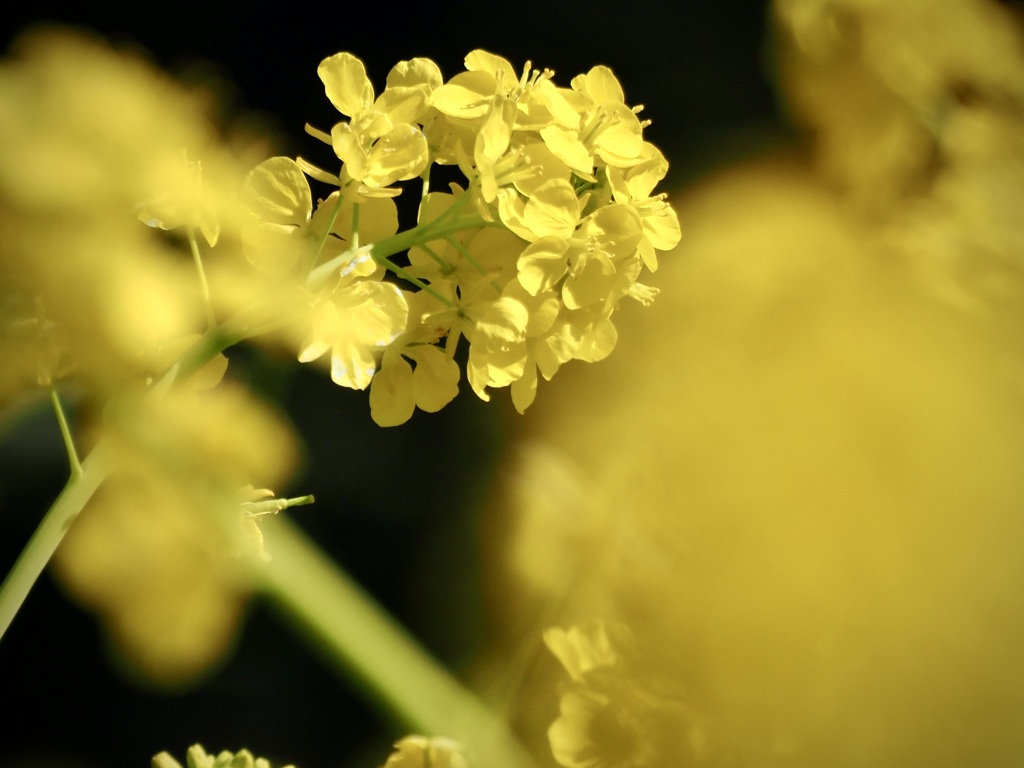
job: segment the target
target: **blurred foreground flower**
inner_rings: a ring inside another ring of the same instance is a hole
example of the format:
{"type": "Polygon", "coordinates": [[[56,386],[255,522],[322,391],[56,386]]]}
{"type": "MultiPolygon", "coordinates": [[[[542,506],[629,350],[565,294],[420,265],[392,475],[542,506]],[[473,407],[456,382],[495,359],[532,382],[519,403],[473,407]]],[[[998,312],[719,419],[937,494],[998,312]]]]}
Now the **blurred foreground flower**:
{"type": "Polygon", "coordinates": [[[427,737],[414,735],[405,737],[396,742],[394,751],[385,763],[383,768],[467,768],[468,764],[465,758],[460,744],[444,737],[427,737]]]}
{"type": "MultiPolygon", "coordinates": [[[[235,198],[245,165],[219,142],[198,100],[138,59],[112,52],[94,41],[66,31],[37,31],[17,41],[12,58],[0,65],[0,100],[6,107],[0,119],[0,227],[5,233],[0,249],[0,282],[5,311],[14,306],[31,312],[36,322],[55,329],[52,374],[64,376],[73,371],[80,384],[106,392],[152,368],[157,348],[164,342],[193,332],[204,325],[204,307],[194,268],[152,230],[139,225],[138,216],[168,227],[173,224],[200,230],[215,242],[221,230],[238,231],[235,198]]],[[[10,388],[10,373],[0,391],[10,388]]]]}
{"type": "Polygon", "coordinates": [[[951,300],[985,312],[1008,312],[1007,322],[1020,322],[1021,285],[1024,280],[1024,131],[1024,24],[1013,8],[990,0],[903,0],[891,4],[868,0],[779,0],[775,7],[781,38],[779,69],[794,116],[811,130],[817,168],[875,226],[875,234],[900,258],[910,260],[925,280],[951,300]]]}
{"type": "Polygon", "coordinates": [[[569,674],[571,682],[561,695],[558,718],[548,727],[548,738],[554,759],[565,768],[639,768],[681,762],[685,765],[699,764],[705,757],[705,736],[681,703],[664,696],[665,687],[662,681],[655,681],[656,688],[643,679],[643,665],[636,662],[633,639],[625,625],[611,626],[603,622],[592,622],[587,625],[573,627],[567,631],[554,626],[544,631],[544,642],[569,674]]]}
{"type": "MultiPolygon", "coordinates": [[[[631,628],[637,658],[650,666],[614,688],[616,661],[599,634],[557,634],[549,643],[573,681],[556,716],[537,714],[540,696],[554,703],[563,672],[542,667],[518,697],[519,722],[538,750],[549,744],[563,766],[631,764],[616,749],[599,750],[609,720],[636,734],[638,705],[620,706],[620,695],[657,679],[659,696],[684,702],[708,737],[700,765],[806,766],[1011,765],[1024,750],[1018,715],[1024,710],[1024,568],[1018,551],[1024,535],[1021,459],[1024,455],[1024,149],[1024,55],[1010,9],[993,2],[950,0],[941,3],[783,0],[775,3],[784,63],[781,82],[801,121],[813,127],[814,163],[779,155],[725,170],[695,186],[678,204],[688,236],[665,269],[665,299],[623,324],[624,349],[597,380],[568,371],[525,423],[529,435],[506,496],[514,499],[505,583],[498,595],[509,635],[495,652],[505,659],[551,623],[574,624],[597,615],[631,628]]],[[[689,745],[682,738],[654,764],[687,765],[689,745]]]]}
{"type": "Polygon", "coordinates": [[[243,390],[223,385],[202,394],[175,389],[161,397],[120,397],[108,406],[101,431],[104,454],[112,469],[109,477],[72,527],[54,561],[70,592],[106,620],[106,627],[131,667],[153,681],[172,686],[186,685],[210,667],[232,644],[245,600],[251,590],[251,571],[263,553],[256,523],[243,509],[242,487],[253,480],[275,487],[289,476],[295,460],[295,447],[287,427],[243,390]]]}
{"type": "Polygon", "coordinates": [[[169,686],[187,683],[210,666],[230,644],[249,584],[248,561],[258,546],[239,494],[245,486],[284,484],[295,462],[296,446],[288,428],[248,393],[220,383],[228,362],[197,333],[217,323],[195,237],[229,252],[245,221],[237,201],[246,168],[233,149],[221,144],[198,99],[142,62],[74,33],[50,30],[33,33],[17,42],[14,57],[0,66],[0,176],[0,293],[3,348],[12,362],[0,375],[3,405],[48,387],[57,403],[56,386],[72,380],[84,411],[103,412],[88,445],[97,447],[108,477],[58,552],[57,567],[70,592],[99,614],[131,668],[169,686]],[[183,229],[196,255],[194,265],[157,229],[183,229]],[[195,348],[202,352],[192,370],[180,372],[180,362],[195,348]]]}

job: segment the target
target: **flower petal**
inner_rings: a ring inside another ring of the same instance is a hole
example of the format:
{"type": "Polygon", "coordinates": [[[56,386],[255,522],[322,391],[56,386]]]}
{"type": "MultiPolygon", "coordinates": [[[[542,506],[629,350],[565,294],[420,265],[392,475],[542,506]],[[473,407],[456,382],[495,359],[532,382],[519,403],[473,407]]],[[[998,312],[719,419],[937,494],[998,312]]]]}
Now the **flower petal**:
{"type": "Polygon", "coordinates": [[[318,67],[318,75],[325,86],[326,94],[334,106],[345,116],[354,117],[370,107],[374,100],[374,92],[361,60],[349,53],[343,52],[324,59],[318,67]]]}

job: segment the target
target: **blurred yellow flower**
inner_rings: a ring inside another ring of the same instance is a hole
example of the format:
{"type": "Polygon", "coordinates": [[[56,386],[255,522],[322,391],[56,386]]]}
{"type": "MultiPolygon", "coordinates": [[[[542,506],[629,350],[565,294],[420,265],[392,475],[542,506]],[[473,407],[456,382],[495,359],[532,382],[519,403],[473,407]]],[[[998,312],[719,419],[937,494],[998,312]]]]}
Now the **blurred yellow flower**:
{"type": "Polygon", "coordinates": [[[0,119],[0,276],[7,301],[40,307],[63,341],[67,366],[86,387],[108,391],[126,379],[138,379],[157,364],[156,348],[165,341],[186,335],[205,326],[204,308],[194,269],[159,236],[138,222],[139,213],[155,225],[196,227],[213,243],[223,230],[237,232],[239,220],[234,197],[244,173],[240,159],[220,143],[197,98],[135,58],[112,51],[96,41],[68,31],[39,30],[18,40],[11,58],[0,64],[0,102],[6,106],[0,119]]]}
{"type": "Polygon", "coordinates": [[[468,763],[463,755],[462,746],[453,740],[442,737],[428,737],[413,735],[402,738],[396,743],[394,751],[385,763],[384,768],[468,768],[468,763]]]}
{"type": "Polygon", "coordinates": [[[549,728],[549,737],[552,753],[556,761],[566,768],[655,768],[653,751],[645,741],[645,735],[641,724],[627,709],[616,706],[606,696],[585,688],[579,688],[568,692],[561,697],[559,718],[549,728]]]}
{"type": "Polygon", "coordinates": [[[172,687],[188,685],[205,672],[231,647],[250,586],[251,566],[261,554],[251,532],[252,521],[243,513],[240,492],[248,484],[280,485],[290,474],[296,454],[293,438],[281,421],[244,391],[223,385],[201,393],[186,389],[171,389],[158,397],[123,395],[109,405],[101,432],[103,456],[110,475],[68,533],[53,562],[70,593],[98,614],[130,669],[152,682],[172,687]]]}
{"type": "MultiPolygon", "coordinates": [[[[814,151],[810,161],[801,148],[713,173],[686,193],[673,217],[659,217],[649,183],[661,174],[657,154],[641,151],[641,163],[606,170],[613,200],[634,210],[649,244],[674,242],[681,221],[687,236],[660,273],[663,299],[623,324],[622,335],[634,338],[597,376],[580,369],[560,375],[525,434],[511,495],[509,583],[499,592],[513,639],[537,616],[607,616],[630,624],[645,674],[623,680],[599,636],[571,638],[568,628],[545,636],[569,676],[557,717],[539,718],[536,700],[556,687],[552,672],[524,690],[517,712],[538,748],[547,741],[563,766],[631,764],[613,745],[656,745],[655,765],[881,766],[1014,764],[1023,747],[1015,715],[1024,710],[1022,526],[1024,427],[1024,63],[1019,21],[1005,4],[980,0],[777,0],[780,84],[814,151]],[[647,696],[682,701],[653,732],[647,729],[647,696]]],[[[543,291],[565,267],[561,250],[537,239],[519,266],[523,288],[543,291]]]]}

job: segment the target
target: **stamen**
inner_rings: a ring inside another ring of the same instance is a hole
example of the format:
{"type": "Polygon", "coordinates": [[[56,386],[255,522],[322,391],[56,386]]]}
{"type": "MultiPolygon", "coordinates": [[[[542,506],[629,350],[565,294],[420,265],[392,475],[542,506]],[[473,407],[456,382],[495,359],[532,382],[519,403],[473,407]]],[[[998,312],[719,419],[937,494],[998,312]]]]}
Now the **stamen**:
{"type": "Polygon", "coordinates": [[[528,60],[525,65],[523,71],[519,84],[519,90],[522,91],[526,90],[530,77],[532,65],[532,61],[528,60]]]}

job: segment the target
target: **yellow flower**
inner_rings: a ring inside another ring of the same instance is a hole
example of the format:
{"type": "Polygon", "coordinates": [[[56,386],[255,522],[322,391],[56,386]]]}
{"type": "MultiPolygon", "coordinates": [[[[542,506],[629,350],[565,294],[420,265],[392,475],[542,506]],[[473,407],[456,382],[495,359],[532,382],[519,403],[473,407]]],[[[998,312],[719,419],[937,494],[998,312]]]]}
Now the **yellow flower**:
{"type": "Polygon", "coordinates": [[[259,164],[246,177],[243,192],[243,203],[253,216],[243,232],[246,258],[259,270],[275,278],[296,276],[304,262],[308,262],[311,246],[308,230],[312,208],[312,195],[304,173],[295,161],[284,157],[273,157],[259,164]]]}
{"type": "Polygon", "coordinates": [[[615,202],[631,204],[639,214],[643,230],[638,249],[646,267],[653,272],[658,266],[655,250],[666,251],[676,247],[681,237],[680,227],[676,213],[666,201],[664,194],[651,196],[652,191],[668,170],[668,165],[662,154],[652,145],[645,142],[642,154],[645,160],[627,169],[610,166],[605,169],[615,202]]]}
{"type": "Polygon", "coordinates": [[[438,347],[427,345],[405,347],[400,351],[393,344],[384,352],[381,368],[373,378],[370,391],[371,418],[380,426],[394,426],[407,422],[417,407],[426,412],[437,412],[451,401],[458,394],[459,366],[438,347]],[[412,360],[416,364],[414,369],[405,358],[412,360]]]}
{"type": "MultiPolygon", "coordinates": [[[[245,748],[235,753],[223,751],[216,755],[208,754],[200,744],[194,744],[187,751],[186,768],[271,768],[269,761],[264,758],[256,758],[245,748]]],[[[153,768],[182,768],[181,764],[165,751],[153,757],[152,764],[153,768]]],[[[284,768],[293,768],[291,765],[284,768]]]]}
{"type": "MultiPolygon", "coordinates": [[[[408,305],[402,292],[393,284],[374,281],[361,281],[343,285],[326,295],[318,298],[313,310],[311,333],[299,352],[299,362],[310,362],[318,359],[330,350],[330,367],[332,380],[339,385],[355,389],[366,389],[376,371],[378,351],[395,340],[405,327],[408,314],[408,305]]],[[[359,258],[369,261],[368,255],[359,258]]]]}
{"type": "Polygon", "coordinates": [[[543,632],[543,640],[548,649],[559,661],[569,674],[573,682],[582,682],[587,675],[596,670],[612,668],[621,663],[621,654],[615,649],[612,639],[612,634],[616,635],[617,641],[621,644],[625,636],[625,629],[617,626],[611,628],[606,622],[592,622],[586,625],[576,625],[565,631],[559,627],[550,627],[543,632]]]}
{"type": "Polygon", "coordinates": [[[582,118],[579,130],[580,140],[591,154],[595,155],[608,165],[620,167],[629,166],[639,162],[643,145],[642,136],[643,123],[636,117],[640,107],[632,109],[625,105],[622,88],[609,68],[601,65],[593,67],[587,74],[574,77],[571,83],[574,90],[592,99],[591,107],[582,118]]]}
{"type": "Polygon", "coordinates": [[[491,386],[501,387],[507,386],[522,376],[527,356],[525,334],[529,319],[529,313],[524,304],[510,297],[502,297],[490,304],[487,310],[476,322],[470,332],[470,352],[467,367],[467,377],[472,388],[482,400],[490,400],[485,388],[491,386]]]}
{"type": "Polygon", "coordinates": [[[400,739],[394,746],[395,750],[389,757],[383,768],[468,768],[468,764],[463,754],[461,745],[453,740],[442,737],[428,737],[413,735],[400,739]]]}
{"type": "Polygon", "coordinates": [[[426,139],[417,124],[426,111],[431,91],[440,80],[440,73],[430,60],[421,59],[399,64],[384,93],[375,102],[373,88],[359,59],[348,53],[339,53],[323,60],[317,70],[328,97],[339,111],[350,118],[349,122],[339,122],[331,130],[330,141],[338,158],[342,160],[350,177],[371,189],[384,189],[395,182],[418,177],[430,161],[426,139]]]}
{"type": "Polygon", "coordinates": [[[384,350],[380,369],[372,380],[369,398],[372,418],[379,426],[394,426],[407,422],[417,407],[426,412],[437,412],[458,395],[459,366],[446,351],[434,345],[444,332],[444,328],[424,322],[423,318],[430,313],[430,306],[435,300],[422,292],[407,297],[410,308],[407,331],[384,350]]]}
{"type": "Polygon", "coordinates": [[[68,533],[54,560],[60,577],[72,594],[99,615],[129,668],[150,681],[173,688],[190,684],[213,666],[232,645],[250,588],[250,560],[260,556],[246,529],[247,522],[237,497],[240,489],[254,483],[275,485],[286,480],[295,462],[295,445],[289,430],[246,392],[222,385],[205,392],[176,387],[154,398],[151,393],[126,393],[108,405],[101,449],[110,475],[68,533]]]}
{"type": "Polygon", "coordinates": [[[546,236],[570,237],[580,221],[581,205],[572,186],[566,179],[551,179],[533,190],[525,200],[514,188],[504,187],[497,191],[498,210],[502,223],[517,235],[530,242],[546,236]]]}
{"type": "MultiPolygon", "coordinates": [[[[662,156],[641,138],[645,124],[624,102],[622,90],[611,71],[600,66],[573,80],[572,90],[555,87],[551,70],[534,70],[529,61],[519,75],[505,58],[477,49],[465,57],[466,71],[443,83],[435,66],[423,59],[402,63],[392,71],[384,94],[376,98],[361,61],[343,52],[322,61],[319,72],[332,103],[352,120],[335,125],[330,135],[306,126],[309,133],[332,145],[344,165],[336,175],[299,160],[299,169],[357,199],[398,193],[380,185],[405,178],[422,167],[412,162],[413,145],[389,146],[389,132],[399,126],[428,135],[427,159],[440,164],[457,163],[469,182],[467,190],[452,184],[452,194],[430,191],[426,174],[418,219],[419,240],[409,237],[408,268],[389,263],[394,240],[375,253],[377,260],[429,296],[410,317],[401,337],[389,347],[386,334],[373,336],[383,349],[377,374],[372,354],[352,355],[335,371],[339,379],[360,388],[377,376],[371,391],[371,410],[379,424],[406,422],[416,407],[434,410],[455,395],[458,380],[451,362],[461,337],[470,341],[467,377],[473,390],[486,400],[488,387],[512,386],[513,404],[522,412],[534,399],[539,376],[550,378],[567,359],[600,360],[613,350],[617,336],[610,317],[625,295],[649,304],[656,291],[637,282],[643,264],[656,268],[655,250],[675,244],[679,224],[653,189],[668,167],[662,156]],[[378,147],[392,159],[378,163],[379,176],[370,173],[378,147]]],[[[325,354],[342,325],[334,308],[322,303],[315,311],[317,328],[304,345],[303,360],[325,354]]],[[[397,330],[398,314],[391,314],[391,324],[379,324],[374,331],[397,330]]],[[[341,274],[337,290],[351,281],[341,274]]]]}
{"type": "Polygon", "coordinates": [[[556,761],[566,768],[654,768],[652,751],[649,744],[645,743],[646,735],[638,717],[626,708],[616,705],[606,696],[586,688],[578,688],[565,693],[560,700],[560,716],[550,727],[548,733],[552,753],[556,761]]]}

